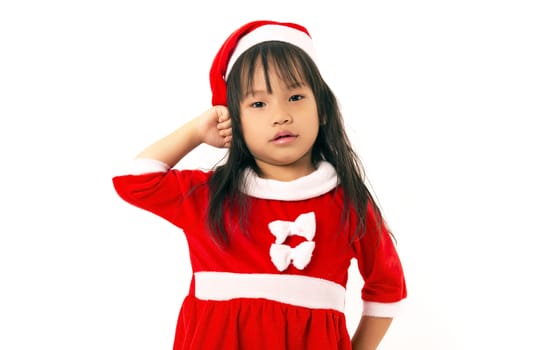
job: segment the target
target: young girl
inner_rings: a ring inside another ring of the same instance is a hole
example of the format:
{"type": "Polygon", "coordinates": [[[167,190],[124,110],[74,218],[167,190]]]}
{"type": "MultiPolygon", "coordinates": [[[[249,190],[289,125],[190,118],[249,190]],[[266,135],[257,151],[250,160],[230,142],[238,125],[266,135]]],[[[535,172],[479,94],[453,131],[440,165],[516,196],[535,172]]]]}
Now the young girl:
{"type": "Polygon", "coordinates": [[[291,350],[314,349],[376,349],[407,293],[401,264],[390,235],[377,207],[364,183],[359,162],[348,140],[335,96],[322,78],[315,64],[313,44],[307,29],[297,24],[268,21],[257,21],[246,24],[229,36],[214,59],[210,73],[213,106],[172,133],[143,150],[134,161],[132,171],[112,178],[116,191],[127,202],[160,216],[183,230],[187,238],[193,272],[190,289],[181,308],[174,344],[174,350],[287,349],[291,350]],[[348,268],[353,257],[357,260],[364,283],[362,295],[364,309],[359,326],[351,340],[347,330],[344,312],[348,268]],[[211,171],[173,169],[175,165],[188,153],[202,143],[230,149],[225,162],[211,171]]]}

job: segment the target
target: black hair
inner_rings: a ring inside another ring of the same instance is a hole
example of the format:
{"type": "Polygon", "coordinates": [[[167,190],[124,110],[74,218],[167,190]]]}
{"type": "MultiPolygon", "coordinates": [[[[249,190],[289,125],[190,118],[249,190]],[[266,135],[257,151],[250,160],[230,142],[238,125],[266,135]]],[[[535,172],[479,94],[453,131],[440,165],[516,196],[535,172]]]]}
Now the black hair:
{"type": "Polygon", "coordinates": [[[349,220],[349,214],[353,209],[357,219],[354,239],[361,237],[365,231],[366,215],[368,204],[374,206],[377,222],[381,223],[381,213],[365,183],[363,167],[349,140],[344,127],[343,118],[336,97],[322,77],[314,61],[300,48],[288,43],[276,41],[267,41],[254,46],[243,53],[234,64],[227,79],[227,100],[232,126],[232,140],[225,162],[217,166],[210,180],[208,219],[208,227],[214,239],[221,244],[228,244],[228,228],[224,226],[226,212],[236,216],[227,222],[239,224],[243,233],[249,212],[247,197],[243,192],[244,171],[249,168],[259,175],[259,169],[243,138],[240,117],[240,103],[252,89],[254,72],[258,64],[262,64],[268,90],[271,91],[269,72],[271,66],[288,86],[298,86],[305,84],[311,88],[316,100],[320,126],[317,137],[312,149],[311,158],[314,165],[321,161],[327,161],[333,165],[344,193],[344,201],[343,222],[349,220]]]}

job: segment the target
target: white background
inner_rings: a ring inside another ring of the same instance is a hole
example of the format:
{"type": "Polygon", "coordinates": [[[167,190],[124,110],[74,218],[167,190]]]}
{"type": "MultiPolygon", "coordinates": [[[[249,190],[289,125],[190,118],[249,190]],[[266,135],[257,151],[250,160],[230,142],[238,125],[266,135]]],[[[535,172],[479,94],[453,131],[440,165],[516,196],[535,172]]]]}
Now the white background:
{"type": "MultiPolygon", "coordinates": [[[[313,34],[323,75],[340,100],[350,135],[365,165],[369,181],[396,236],[407,278],[409,297],[404,314],[395,320],[380,349],[543,349],[540,333],[541,299],[542,172],[543,64],[543,13],[537,6],[540,1],[333,1],[196,1],[12,1],[0,4],[0,192],[0,349],[27,349],[171,349],[178,312],[190,278],[185,238],[179,231],[161,219],[121,202],[113,190],[110,177],[145,146],[209,107],[208,69],[214,54],[230,32],[247,21],[258,19],[301,22],[313,34]]],[[[352,332],[360,316],[359,277],[352,273],[347,304],[348,328],[352,332]]],[[[210,168],[223,153],[201,146],[179,166],[210,168]]]]}

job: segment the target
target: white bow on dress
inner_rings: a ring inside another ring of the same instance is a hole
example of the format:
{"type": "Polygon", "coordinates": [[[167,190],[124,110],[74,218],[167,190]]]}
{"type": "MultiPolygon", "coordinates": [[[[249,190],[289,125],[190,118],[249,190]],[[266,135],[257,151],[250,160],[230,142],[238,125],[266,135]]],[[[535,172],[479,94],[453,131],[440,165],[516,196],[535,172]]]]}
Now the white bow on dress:
{"type": "Polygon", "coordinates": [[[276,237],[276,241],[270,246],[270,255],[272,262],[279,271],[283,271],[292,263],[297,269],[301,270],[305,268],[310,262],[315,245],[314,239],[316,228],[315,212],[310,212],[299,215],[293,222],[280,220],[275,220],[268,225],[270,231],[276,237]],[[282,243],[286,240],[286,238],[294,235],[304,237],[307,241],[300,243],[295,248],[282,243]]]}
{"type": "Polygon", "coordinates": [[[313,212],[303,214],[299,215],[293,222],[287,221],[277,220],[272,222],[268,224],[269,229],[276,238],[276,242],[274,243],[280,244],[284,242],[287,237],[294,235],[305,237],[309,241],[313,240],[316,230],[315,213],[313,212]]]}
{"type": "Polygon", "coordinates": [[[308,265],[311,259],[313,251],[315,247],[315,242],[311,241],[305,241],[293,248],[287,245],[281,244],[273,244],[270,248],[270,255],[273,263],[279,271],[283,271],[292,263],[297,269],[302,270],[308,265]]]}

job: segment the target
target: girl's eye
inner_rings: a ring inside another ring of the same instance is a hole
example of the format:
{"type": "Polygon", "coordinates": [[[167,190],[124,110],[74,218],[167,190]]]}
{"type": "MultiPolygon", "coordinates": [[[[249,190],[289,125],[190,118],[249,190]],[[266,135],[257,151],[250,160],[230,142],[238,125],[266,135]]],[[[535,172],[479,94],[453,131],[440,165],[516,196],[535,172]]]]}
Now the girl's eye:
{"type": "Polygon", "coordinates": [[[294,95],[290,97],[289,100],[290,101],[298,101],[303,99],[304,97],[301,95],[294,95]]]}
{"type": "Polygon", "coordinates": [[[250,105],[253,108],[261,108],[265,105],[264,104],[263,102],[255,102],[250,105]]]}

